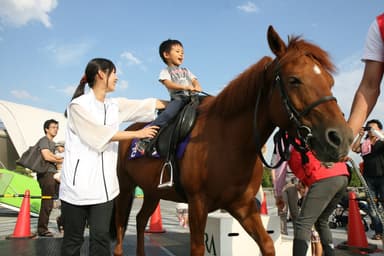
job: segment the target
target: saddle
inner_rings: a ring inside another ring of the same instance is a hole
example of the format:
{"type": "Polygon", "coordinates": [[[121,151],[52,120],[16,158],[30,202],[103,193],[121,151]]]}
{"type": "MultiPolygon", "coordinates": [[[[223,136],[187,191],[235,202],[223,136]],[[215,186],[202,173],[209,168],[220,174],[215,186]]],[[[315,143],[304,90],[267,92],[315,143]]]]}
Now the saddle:
{"type": "Polygon", "coordinates": [[[179,176],[179,171],[177,167],[176,158],[176,151],[179,143],[186,139],[187,136],[192,129],[196,120],[197,114],[197,108],[200,102],[200,96],[196,95],[191,95],[189,101],[183,108],[177,116],[166,125],[162,127],[159,131],[157,136],[151,141],[147,148],[146,154],[150,156],[155,154],[155,150],[161,158],[165,158],[165,162],[163,166],[161,171],[160,182],[158,187],[160,188],[173,186],[173,179],[179,176]],[[163,182],[163,175],[165,170],[169,171],[170,180],[167,182],[163,182]],[[175,172],[173,171],[175,168],[175,172]]]}

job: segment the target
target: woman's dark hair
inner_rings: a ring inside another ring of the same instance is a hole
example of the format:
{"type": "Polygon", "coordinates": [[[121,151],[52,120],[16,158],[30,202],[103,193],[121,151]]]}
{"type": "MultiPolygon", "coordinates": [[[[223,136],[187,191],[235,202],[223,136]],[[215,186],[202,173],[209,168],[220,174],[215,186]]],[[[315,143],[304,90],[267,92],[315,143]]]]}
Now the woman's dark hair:
{"type": "Polygon", "coordinates": [[[166,60],[163,55],[164,51],[165,52],[169,53],[174,45],[181,45],[179,46],[183,47],[182,43],[180,41],[171,39],[169,39],[167,40],[162,42],[159,47],[159,53],[161,58],[165,64],[167,64],[166,60]]]}
{"type": "MultiPolygon", "coordinates": [[[[95,80],[99,70],[100,70],[106,73],[108,78],[112,72],[116,70],[116,68],[112,61],[109,60],[104,58],[95,58],[88,62],[88,63],[86,67],[85,72],[78,85],[72,97],[71,101],[76,98],[84,94],[85,86],[87,83],[90,88],[93,88],[95,80]]],[[[65,112],[65,116],[67,116],[67,109],[65,112]]]]}

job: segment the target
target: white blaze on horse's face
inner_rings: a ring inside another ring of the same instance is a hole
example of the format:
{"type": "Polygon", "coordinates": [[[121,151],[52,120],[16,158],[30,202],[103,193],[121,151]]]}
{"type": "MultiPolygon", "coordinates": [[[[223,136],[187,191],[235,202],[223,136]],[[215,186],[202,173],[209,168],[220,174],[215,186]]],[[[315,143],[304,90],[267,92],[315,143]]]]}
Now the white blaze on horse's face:
{"type": "Polygon", "coordinates": [[[321,70],[318,65],[315,64],[313,68],[313,70],[315,73],[316,74],[320,75],[321,74],[321,70]]]}

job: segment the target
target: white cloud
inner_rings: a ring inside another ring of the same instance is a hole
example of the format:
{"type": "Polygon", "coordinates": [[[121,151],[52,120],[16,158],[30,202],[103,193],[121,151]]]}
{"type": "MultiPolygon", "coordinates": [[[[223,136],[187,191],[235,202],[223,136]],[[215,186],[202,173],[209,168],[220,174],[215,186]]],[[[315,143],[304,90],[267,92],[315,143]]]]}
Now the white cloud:
{"type": "Polygon", "coordinates": [[[71,64],[75,61],[81,58],[91,47],[89,43],[82,42],[80,43],[73,44],[59,45],[54,44],[46,46],[46,50],[51,54],[53,54],[54,59],[60,64],[66,64],[70,63],[71,64]]]}
{"type": "Polygon", "coordinates": [[[119,82],[118,80],[117,88],[123,89],[123,90],[127,89],[129,85],[127,80],[120,80],[119,82]]]}
{"type": "Polygon", "coordinates": [[[252,2],[248,2],[244,4],[236,7],[238,8],[238,9],[244,12],[249,13],[255,13],[259,11],[259,8],[252,2]]]}
{"type": "MultiPolygon", "coordinates": [[[[342,61],[338,66],[343,68],[339,72],[335,77],[335,87],[333,88],[333,92],[336,97],[341,108],[347,119],[349,116],[354,96],[357,89],[362,78],[363,73],[364,69],[364,65],[356,55],[351,57],[342,61]]],[[[384,108],[384,101],[383,96],[380,96],[372,112],[368,118],[369,119],[375,118],[384,121],[384,112],[382,111],[384,108]]],[[[384,85],[382,83],[381,87],[382,89],[384,85]]]]}
{"type": "Polygon", "coordinates": [[[39,21],[46,27],[50,28],[52,26],[50,20],[49,13],[57,7],[57,0],[0,0],[0,21],[5,24],[9,24],[18,27],[25,25],[29,22],[35,20],[39,21]]]}
{"type": "Polygon", "coordinates": [[[133,55],[131,52],[126,51],[124,52],[119,56],[122,58],[128,61],[129,64],[138,65],[142,64],[142,61],[133,55]]]}
{"type": "Polygon", "coordinates": [[[72,97],[77,87],[78,86],[69,85],[62,89],[58,89],[58,91],[63,92],[67,95],[71,96],[72,97]]]}
{"type": "Polygon", "coordinates": [[[72,97],[77,87],[78,86],[73,85],[69,85],[64,87],[50,86],[48,88],[64,94],[72,97]]]}
{"type": "MultiPolygon", "coordinates": [[[[123,51],[125,52],[121,53],[120,57],[126,65],[131,66],[133,66],[142,70],[142,71],[146,71],[147,69],[148,68],[144,65],[142,60],[141,60],[137,57],[131,52],[127,51],[123,51]]],[[[121,74],[123,73],[121,69],[121,74]]]]}
{"type": "Polygon", "coordinates": [[[124,74],[123,69],[124,68],[120,68],[122,65],[122,63],[118,61],[115,66],[116,66],[116,74],[119,76],[124,74]]]}
{"type": "Polygon", "coordinates": [[[357,65],[353,68],[351,67],[347,70],[343,70],[338,73],[335,77],[335,85],[333,89],[333,94],[337,97],[339,106],[340,105],[346,116],[348,117],[351,106],[353,100],[354,94],[358,86],[362,76],[363,69],[363,65],[357,65]]]}
{"type": "Polygon", "coordinates": [[[13,90],[10,92],[15,98],[20,99],[25,99],[38,100],[38,97],[31,95],[28,91],[24,90],[13,90]]]}

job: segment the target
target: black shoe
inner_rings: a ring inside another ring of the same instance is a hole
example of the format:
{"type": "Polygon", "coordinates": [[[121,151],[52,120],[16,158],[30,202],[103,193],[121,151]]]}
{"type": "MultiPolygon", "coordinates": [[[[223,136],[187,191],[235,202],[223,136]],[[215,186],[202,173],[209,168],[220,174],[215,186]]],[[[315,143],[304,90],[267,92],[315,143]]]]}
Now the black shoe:
{"type": "Polygon", "coordinates": [[[49,231],[46,231],[42,233],[38,233],[38,236],[43,237],[52,237],[55,235],[53,233],[49,231]]]}
{"type": "Polygon", "coordinates": [[[64,232],[64,229],[61,216],[58,216],[56,219],[57,227],[59,232],[62,233],[64,232]]]}
{"type": "Polygon", "coordinates": [[[139,139],[136,143],[136,148],[137,152],[138,152],[143,155],[144,155],[150,142],[150,140],[148,139],[139,139]]]}

